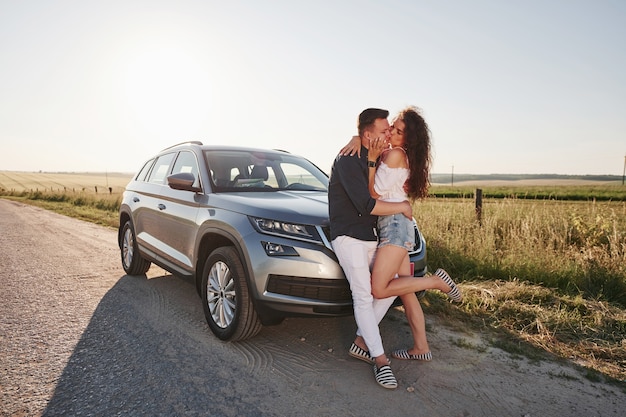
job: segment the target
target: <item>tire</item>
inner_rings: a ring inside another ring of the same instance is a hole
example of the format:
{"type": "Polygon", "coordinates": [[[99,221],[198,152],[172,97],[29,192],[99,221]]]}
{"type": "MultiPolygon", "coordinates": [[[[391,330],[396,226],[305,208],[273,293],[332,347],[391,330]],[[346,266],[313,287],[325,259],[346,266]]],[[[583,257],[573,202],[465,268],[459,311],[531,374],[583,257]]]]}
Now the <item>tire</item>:
{"type": "Polygon", "coordinates": [[[122,265],[125,271],[129,275],[144,275],[149,269],[151,265],[150,261],[144,259],[140,254],[137,245],[135,232],[132,222],[128,220],[123,227],[119,243],[121,256],[122,265]]]}
{"type": "Polygon", "coordinates": [[[211,253],[204,266],[202,276],[201,293],[204,311],[207,322],[212,332],[220,339],[226,341],[238,341],[253,337],[261,330],[262,326],[251,299],[247,285],[246,277],[242,263],[236,250],[232,247],[219,247],[211,253]]]}

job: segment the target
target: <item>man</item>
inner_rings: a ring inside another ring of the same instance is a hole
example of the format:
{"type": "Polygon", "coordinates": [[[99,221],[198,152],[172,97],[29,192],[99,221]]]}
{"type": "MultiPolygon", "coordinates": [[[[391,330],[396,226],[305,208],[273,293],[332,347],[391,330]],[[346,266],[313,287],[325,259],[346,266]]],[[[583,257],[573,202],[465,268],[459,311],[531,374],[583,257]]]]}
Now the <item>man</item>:
{"type": "Polygon", "coordinates": [[[369,108],[360,113],[358,120],[358,132],[361,139],[361,149],[360,156],[338,156],[332,167],[329,185],[329,208],[332,245],[352,290],[354,314],[357,325],[357,336],[349,351],[351,356],[374,363],[375,380],[383,387],[392,389],[397,387],[397,382],[392,372],[382,344],[378,324],[396,298],[374,299],[371,293],[370,269],[377,247],[377,216],[396,214],[400,213],[412,219],[412,208],[408,201],[395,203],[372,199],[368,189],[368,149],[371,143],[387,140],[390,135],[390,127],[388,121],[389,111],[381,109],[369,108]],[[357,346],[362,337],[369,351],[357,346]]]}

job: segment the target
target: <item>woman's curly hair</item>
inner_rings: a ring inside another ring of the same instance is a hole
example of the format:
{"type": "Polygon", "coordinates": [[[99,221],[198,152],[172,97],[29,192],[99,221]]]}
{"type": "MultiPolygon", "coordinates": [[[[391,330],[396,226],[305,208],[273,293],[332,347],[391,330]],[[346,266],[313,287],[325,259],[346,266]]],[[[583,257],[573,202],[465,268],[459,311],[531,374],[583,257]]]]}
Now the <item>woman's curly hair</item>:
{"type": "Polygon", "coordinates": [[[431,148],[430,131],[426,122],[420,113],[420,109],[414,106],[410,106],[401,111],[395,120],[402,120],[405,124],[404,134],[405,142],[405,147],[408,158],[410,170],[409,176],[405,184],[405,189],[408,195],[411,200],[420,199],[427,197],[430,184],[431,152],[431,148]]]}

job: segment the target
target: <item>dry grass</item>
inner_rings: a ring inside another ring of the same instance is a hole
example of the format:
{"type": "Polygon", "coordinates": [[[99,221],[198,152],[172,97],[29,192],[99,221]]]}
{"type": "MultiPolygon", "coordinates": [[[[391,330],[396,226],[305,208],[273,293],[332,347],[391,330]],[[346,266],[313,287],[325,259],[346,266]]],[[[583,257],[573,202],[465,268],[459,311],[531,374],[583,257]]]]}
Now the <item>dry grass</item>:
{"type": "Polygon", "coordinates": [[[456,276],[468,280],[491,279],[530,281],[551,288],[557,288],[570,295],[582,294],[586,297],[619,303],[622,307],[626,307],[626,202],[570,202],[505,199],[484,201],[482,223],[475,219],[474,203],[473,199],[430,199],[415,205],[414,214],[428,243],[429,264],[450,269],[456,276]]]}
{"type": "Polygon", "coordinates": [[[461,311],[471,316],[483,326],[504,331],[511,338],[523,341],[534,347],[559,357],[569,359],[578,364],[621,381],[626,380],[626,314],[625,310],[600,301],[587,300],[579,296],[575,297],[557,294],[553,291],[537,285],[515,281],[491,281],[487,282],[467,282],[462,285],[466,302],[459,307],[461,311]]]}
{"type": "Polygon", "coordinates": [[[451,315],[466,323],[472,323],[479,328],[493,330],[508,340],[505,348],[530,356],[542,352],[569,359],[589,369],[620,381],[626,381],[626,203],[612,203],[504,200],[485,201],[481,225],[476,219],[473,199],[431,199],[415,204],[415,216],[427,241],[430,270],[443,267],[460,281],[465,300],[461,306],[454,307],[441,302],[434,294],[425,299],[434,313],[451,315]]]}
{"type": "Polygon", "coordinates": [[[119,207],[125,186],[130,180],[133,174],[111,173],[51,173],[17,172],[0,171],[0,196],[29,203],[62,214],[110,227],[118,228],[119,219],[119,207]]]}
{"type": "Polygon", "coordinates": [[[6,198],[30,204],[36,206],[64,215],[108,227],[117,229],[119,225],[119,213],[120,195],[106,196],[99,198],[89,197],[79,197],[72,199],[59,199],[60,194],[48,193],[24,193],[26,194],[8,195],[3,196],[6,198]]]}

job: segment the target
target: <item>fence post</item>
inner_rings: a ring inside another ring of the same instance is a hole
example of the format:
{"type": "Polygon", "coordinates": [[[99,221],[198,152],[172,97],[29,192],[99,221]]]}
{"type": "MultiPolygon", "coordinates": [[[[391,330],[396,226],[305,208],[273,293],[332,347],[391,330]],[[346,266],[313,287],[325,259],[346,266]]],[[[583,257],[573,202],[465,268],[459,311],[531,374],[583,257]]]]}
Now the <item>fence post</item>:
{"type": "Polygon", "coordinates": [[[482,189],[476,189],[475,194],[475,208],[477,220],[481,226],[482,224],[482,189]]]}

